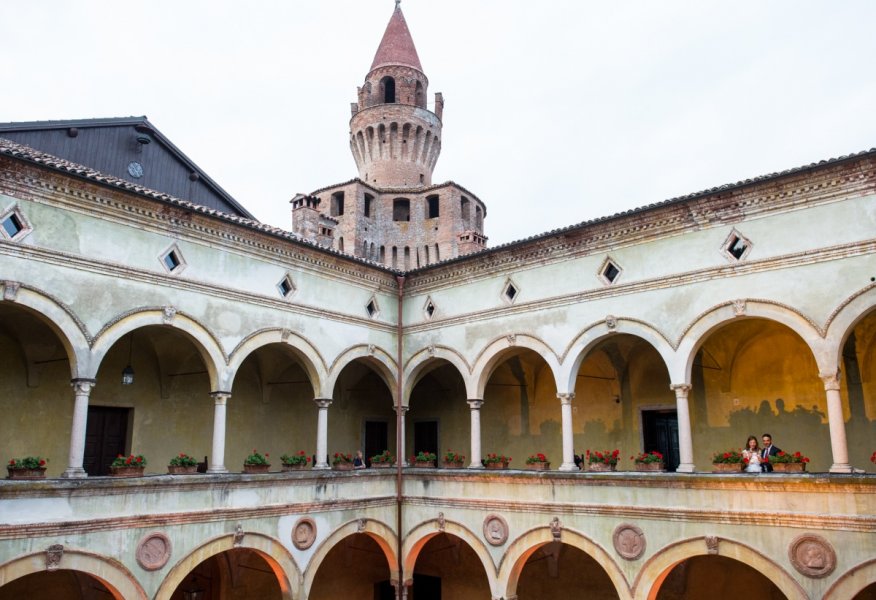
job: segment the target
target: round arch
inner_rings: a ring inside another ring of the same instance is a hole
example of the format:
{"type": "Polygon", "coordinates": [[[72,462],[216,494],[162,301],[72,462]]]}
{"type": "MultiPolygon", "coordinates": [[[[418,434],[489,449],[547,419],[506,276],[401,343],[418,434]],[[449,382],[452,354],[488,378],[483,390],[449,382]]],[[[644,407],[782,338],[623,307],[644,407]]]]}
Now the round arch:
{"type": "Polygon", "coordinates": [[[397,546],[395,533],[391,528],[381,521],[367,518],[348,522],[335,529],[324,541],[320,543],[309,562],[303,577],[303,586],[305,597],[309,596],[319,568],[331,550],[345,538],[358,533],[366,534],[377,543],[386,558],[390,573],[390,579],[398,580],[397,557],[397,546]]]}
{"type": "Polygon", "coordinates": [[[439,529],[439,522],[436,518],[417,524],[406,536],[402,550],[404,573],[408,580],[412,579],[415,565],[420,552],[429,540],[441,533],[448,533],[457,537],[466,542],[479,558],[486,574],[491,593],[495,597],[501,597],[501,592],[497,570],[493,560],[486,546],[477,535],[463,525],[453,521],[445,520],[443,529],[439,529]]]}
{"type": "MultiPolygon", "coordinates": [[[[70,364],[71,374],[71,379],[84,378],[89,378],[91,357],[90,342],[84,324],[73,314],[71,310],[41,291],[20,285],[12,298],[7,300],[7,295],[0,296],[0,303],[23,307],[33,313],[56,334],[64,348],[70,364]]],[[[6,282],[4,289],[8,290],[11,282],[6,282]]]]}
{"type": "Polygon", "coordinates": [[[285,547],[277,540],[263,534],[252,532],[245,532],[240,544],[235,544],[234,533],[215,538],[192,550],[171,568],[155,595],[153,600],[169,600],[177,588],[185,579],[187,575],[205,560],[221,553],[238,548],[243,548],[252,550],[265,560],[277,578],[283,600],[294,600],[300,597],[299,589],[300,571],[294,559],[285,547]]]}
{"type": "MultiPolygon", "coordinates": [[[[667,575],[681,561],[692,557],[710,555],[705,536],[676,542],[660,550],[643,565],[634,583],[632,599],[637,600],[649,600],[656,598],[656,594],[667,575]]],[[[806,600],[809,596],[790,574],[762,553],[736,541],[720,538],[716,555],[736,560],[750,566],[775,584],[789,600],[806,600]]]]}
{"type": "Polygon", "coordinates": [[[821,372],[828,374],[834,374],[842,364],[842,354],[845,343],[856,325],[876,308],[876,284],[871,284],[868,288],[849,298],[836,309],[827,323],[827,333],[822,342],[821,354],[825,355],[825,365],[821,372]]]}
{"type": "Polygon", "coordinates": [[[540,355],[544,359],[551,370],[558,393],[563,392],[558,376],[561,370],[559,359],[553,350],[541,340],[527,334],[517,334],[500,337],[494,340],[483,349],[478,356],[472,369],[472,376],[475,381],[474,394],[471,398],[483,398],[485,388],[490,377],[497,366],[515,349],[529,349],[540,355]]]}
{"type": "Polygon", "coordinates": [[[677,384],[690,382],[693,363],[697,352],[713,332],[729,322],[742,319],[759,318],[770,320],[786,326],[797,334],[812,352],[820,371],[824,372],[825,358],[823,353],[818,351],[822,346],[822,336],[814,324],[792,308],[770,302],[757,300],[744,300],[735,302],[728,302],[713,308],[696,318],[680,337],[675,354],[669,364],[670,380],[677,384]]]}
{"type": "Polygon", "coordinates": [[[655,328],[643,322],[634,319],[616,318],[615,324],[611,329],[606,322],[597,323],[584,330],[570,343],[565,352],[562,366],[558,378],[566,387],[565,392],[574,392],[576,378],[581,365],[593,348],[606,339],[617,334],[626,334],[634,336],[643,340],[652,346],[660,355],[668,370],[675,356],[675,352],[664,335],[655,328]]]}
{"type": "Polygon", "coordinates": [[[443,346],[431,346],[415,353],[409,360],[405,368],[403,377],[404,389],[402,400],[402,405],[408,405],[411,393],[419,380],[431,370],[440,365],[441,359],[453,365],[463,380],[466,388],[467,398],[475,398],[470,394],[474,393],[474,387],[471,375],[471,368],[462,356],[451,348],[443,346]]]}
{"type": "MultiPolygon", "coordinates": [[[[518,583],[527,559],[542,546],[555,540],[550,527],[540,527],[525,532],[513,541],[506,551],[500,564],[499,580],[506,582],[506,589],[502,591],[503,597],[510,598],[516,597],[518,583]]],[[[578,549],[597,561],[605,570],[621,600],[627,600],[631,598],[629,583],[615,560],[600,546],[582,533],[563,527],[560,541],[578,549]]]]}
{"type": "Polygon", "coordinates": [[[332,398],[337,380],[344,368],[357,359],[362,359],[374,369],[386,384],[393,397],[394,405],[397,400],[397,393],[395,381],[397,366],[391,355],[381,348],[371,345],[361,344],[349,348],[336,357],[330,367],[319,397],[326,398],[332,398]]]}
{"type": "Polygon", "coordinates": [[[876,558],[856,566],[851,569],[838,578],[823,596],[823,600],[844,600],[852,598],[870,585],[876,583],[876,558]]]}
{"type": "Polygon", "coordinates": [[[223,390],[221,381],[226,359],[224,352],[216,338],[206,327],[184,314],[172,313],[161,308],[147,308],[122,315],[107,326],[96,336],[92,351],[93,362],[89,377],[94,378],[105,355],[116,342],[129,333],[141,328],[149,326],[171,327],[185,334],[194,344],[205,364],[209,376],[211,390],[216,391],[223,390]]]}
{"type": "MultiPolygon", "coordinates": [[[[110,592],[115,600],[147,600],[146,592],[133,575],[124,565],[115,559],[84,551],[65,547],[57,568],[61,570],[70,570],[85,573],[99,580],[110,592]]],[[[46,571],[46,552],[40,552],[22,556],[0,565],[0,581],[7,583],[27,575],[46,571]]]]}
{"type": "Polygon", "coordinates": [[[308,377],[315,392],[322,389],[322,384],[327,376],[325,361],[315,346],[308,340],[297,333],[279,328],[259,331],[248,336],[238,344],[231,354],[228,362],[227,381],[222,382],[222,389],[231,390],[234,380],[241,365],[248,356],[260,348],[272,344],[280,344],[290,347],[296,357],[301,363],[308,377]]]}

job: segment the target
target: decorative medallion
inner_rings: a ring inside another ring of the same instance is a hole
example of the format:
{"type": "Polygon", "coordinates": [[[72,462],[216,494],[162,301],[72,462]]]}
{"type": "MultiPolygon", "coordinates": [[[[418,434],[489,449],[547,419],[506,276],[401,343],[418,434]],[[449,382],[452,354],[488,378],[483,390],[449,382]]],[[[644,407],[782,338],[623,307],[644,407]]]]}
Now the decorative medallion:
{"type": "Polygon", "coordinates": [[[562,534],[562,525],[558,517],[553,517],[550,523],[550,528],[552,536],[555,541],[560,541],[562,534]]]}
{"type": "Polygon", "coordinates": [[[303,517],[297,521],[292,530],[292,541],[294,546],[300,550],[305,550],[312,546],[315,541],[317,532],[317,527],[315,522],[312,518],[303,517]]]}
{"type": "Polygon", "coordinates": [[[171,555],[172,549],[172,545],[168,536],[160,532],[156,532],[147,535],[141,540],[136,549],[136,559],[139,565],[144,569],[148,571],[154,571],[163,567],[168,561],[171,555]]]}
{"type": "Polygon", "coordinates": [[[48,547],[46,551],[46,569],[49,571],[53,571],[58,569],[64,552],[64,546],[60,544],[55,544],[48,547]]]}
{"type": "Polygon", "coordinates": [[[719,542],[720,540],[718,536],[710,536],[705,536],[705,541],[707,548],[707,553],[710,555],[717,555],[719,552],[719,542]]]}
{"type": "Polygon", "coordinates": [[[618,526],[613,533],[613,544],[616,551],[621,557],[627,560],[637,560],[643,555],[646,547],[646,541],[643,531],[638,527],[632,524],[625,523],[618,526]]]}
{"type": "Polygon", "coordinates": [[[128,164],[127,169],[130,176],[134,178],[139,178],[143,176],[144,172],[143,166],[139,162],[133,161],[128,164]]]}
{"type": "Polygon", "coordinates": [[[501,515],[491,514],[485,518],[483,525],[483,534],[487,542],[494,546],[498,546],[502,545],[507,541],[509,530],[507,523],[501,515]]]}
{"type": "Polygon", "coordinates": [[[805,534],[794,539],[789,546],[789,558],[794,567],[803,575],[813,578],[822,578],[831,574],[836,566],[836,555],[830,543],[823,537],[812,534],[805,534]]]}

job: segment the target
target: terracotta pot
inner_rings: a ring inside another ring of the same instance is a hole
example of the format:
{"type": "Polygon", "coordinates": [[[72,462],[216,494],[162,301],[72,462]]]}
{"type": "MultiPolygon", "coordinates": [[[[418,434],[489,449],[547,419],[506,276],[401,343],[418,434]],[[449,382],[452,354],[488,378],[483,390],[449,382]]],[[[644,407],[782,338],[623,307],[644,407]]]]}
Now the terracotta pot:
{"type": "Polygon", "coordinates": [[[114,477],[143,477],[145,467],[141,466],[110,466],[110,475],[114,477]]]}
{"type": "Polygon", "coordinates": [[[270,468],[270,464],[264,465],[250,465],[244,464],[243,472],[247,474],[261,474],[268,473],[270,468]]]}
{"type": "Polygon", "coordinates": [[[383,463],[372,462],[371,467],[371,468],[376,469],[389,469],[393,467],[393,463],[391,462],[381,462],[383,463]]]}
{"type": "Polygon", "coordinates": [[[415,461],[413,466],[417,468],[435,468],[435,461],[415,461]]]}
{"type": "Polygon", "coordinates": [[[550,470],[550,462],[537,462],[535,463],[527,463],[526,465],[527,469],[531,470],[540,471],[545,471],[550,470]]]}
{"type": "Polygon", "coordinates": [[[7,467],[8,473],[8,479],[28,480],[41,479],[45,479],[46,467],[38,467],[33,469],[25,468],[17,468],[7,467]]]}
{"type": "Polygon", "coordinates": [[[773,472],[781,472],[800,473],[805,472],[806,463],[771,463],[773,467],[773,472]]]}
{"type": "Polygon", "coordinates": [[[635,471],[646,472],[665,472],[665,463],[661,462],[653,462],[651,463],[635,463],[635,471]]]}
{"type": "Polygon", "coordinates": [[[616,465],[607,464],[603,463],[588,463],[587,466],[587,472],[611,472],[616,471],[616,465]]]}
{"type": "Polygon", "coordinates": [[[498,470],[508,469],[508,462],[489,462],[485,464],[485,469],[498,470]]]}
{"type": "Polygon", "coordinates": [[[464,468],[464,462],[461,461],[449,462],[444,461],[442,465],[443,468],[450,469],[460,469],[464,468]]]}
{"type": "Polygon", "coordinates": [[[332,469],[338,471],[349,471],[353,470],[353,466],[352,462],[341,462],[339,463],[335,463],[332,465],[332,469]]]}
{"type": "Polygon", "coordinates": [[[713,473],[741,473],[745,464],[737,463],[713,463],[713,473]]]}
{"type": "Polygon", "coordinates": [[[300,464],[282,464],[282,471],[284,472],[305,470],[309,465],[306,463],[302,463],[300,464]]]}
{"type": "Polygon", "coordinates": [[[189,466],[168,465],[168,473],[174,475],[182,475],[197,474],[197,465],[189,466]]]}

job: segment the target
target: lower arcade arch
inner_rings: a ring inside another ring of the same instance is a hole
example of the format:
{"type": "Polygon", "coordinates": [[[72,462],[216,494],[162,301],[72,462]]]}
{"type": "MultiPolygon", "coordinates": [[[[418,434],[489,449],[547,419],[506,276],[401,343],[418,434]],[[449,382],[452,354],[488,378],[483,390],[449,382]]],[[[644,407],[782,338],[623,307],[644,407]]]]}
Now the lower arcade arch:
{"type": "Polygon", "coordinates": [[[876,559],[874,559],[856,566],[837,579],[824,595],[824,600],[872,600],[876,599],[876,559]]]}
{"type": "Polygon", "coordinates": [[[516,598],[520,600],[537,600],[541,598],[586,598],[627,600],[631,598],[627,580],[616,562],[603,548],[581,533],[564,528],[558,540],[549,526],[528,531],[513,542],[506,552],[500,565],[499,580],[506,582],[505,598],[516,598]]]}
{"type": "Polygon", "coordinates": [[[675,543],[665,548],[649,559],[641,569],[634,585],[633,600],[671,600],[688,597],[709,597],[715,600],[732,599],[745,596],[769,599],[807,600],[807,594],[788,572],[768,558],[765,554],[743,544],[723,538],[710,542],[705,538],[698,538],[675,543]],[[723,588],[718,584],[723,583],[727,584],[723,588]]]}
{"type": "Polygon", "coordinates": [[[280,542],[263,534],[244,532],[243,537],[236,542],[234,535],[222,536],[204,544],[180,560],[170,571],[155,595],[155,600],[183,600],[187,592],[202,592],[202,597],[232,597],[224,591],[243,587],[247,588],[248,597],[256,597],[266,600],[296,600],[300,597],[298,584],[300,571],[294,559],[280,542]]]}
{"type": "Polygon", "coordinates": [[[116,560],[90,553],[65,548],[59,556],[56,568],[47,568],[47,552],[35,553],[17,558],[0,566],[0,600],[17,600],[21,598],[52,598],[58,600],[90,600],[94,598],[121,600],[146,600],[146,593],[127,568],[116,560]]]}

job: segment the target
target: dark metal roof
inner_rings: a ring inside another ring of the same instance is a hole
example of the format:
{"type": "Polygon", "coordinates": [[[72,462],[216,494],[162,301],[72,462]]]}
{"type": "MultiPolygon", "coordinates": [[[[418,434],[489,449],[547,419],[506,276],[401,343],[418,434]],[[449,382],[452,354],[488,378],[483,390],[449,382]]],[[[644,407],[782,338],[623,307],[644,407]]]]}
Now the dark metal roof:
{"type": "Polygon", "coordinates": [[[256,218],[211,178],[143,116],[0,123],[0,136],[50,154],[141,185],[159,191],[228,213],[251,219],[256,218]],[[140,176],[136,177],[128,171],[129,163],[140,163],[140,176]],[[138,144],[137,138],[144,140],[138,144]]]}

